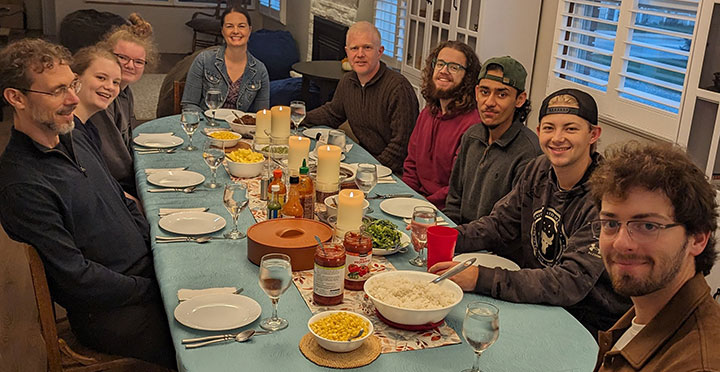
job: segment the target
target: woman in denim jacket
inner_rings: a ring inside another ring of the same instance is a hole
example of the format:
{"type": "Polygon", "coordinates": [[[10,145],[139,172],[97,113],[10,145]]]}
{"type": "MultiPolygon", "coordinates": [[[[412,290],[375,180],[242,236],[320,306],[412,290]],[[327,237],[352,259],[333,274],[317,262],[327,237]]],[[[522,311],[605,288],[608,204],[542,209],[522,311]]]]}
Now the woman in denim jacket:
{"type": "Polygon", "coordinates": [[[188,73],[182,99],[183,108],[193,108],[203,111],[209,109],[205,103],[205,96],[207,91],[212,88],[219,88],[225,100],[221,107],[235,109],[247,112],[254,112],[269,107],[269,79],[267,70],[264,64],[247,51],[247,44],[252,29],[250,17],[246,10],[230,7],[222,14],[222,34],[225,40],[225,45],[203,51],[196,57],[188,73]]]}

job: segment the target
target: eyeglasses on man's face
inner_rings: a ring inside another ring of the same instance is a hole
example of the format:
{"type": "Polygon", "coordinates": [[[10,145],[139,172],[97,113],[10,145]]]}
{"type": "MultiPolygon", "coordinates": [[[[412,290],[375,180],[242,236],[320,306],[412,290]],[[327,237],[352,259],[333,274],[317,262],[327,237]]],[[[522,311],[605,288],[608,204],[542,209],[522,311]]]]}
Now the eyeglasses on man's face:
{"type": "Polygon", "coordinates": [[[62,86],[56,89],[51,92],[35,90],[31,89],[17,88],[19,90],[25,92],[29,92],[51,96],[55,98],[60,98],[65,99],[70,89],[77,95],[81,91],[82,85],[79,79],[75,79],[67,86],[62,86]]]}
{"type": "Polygon", "coordinates": [[[145,67],[147,63],[147,61],[142,59],[136,58],[134,59],[126,55],[118,53],[113,53],[118,59],[121,63],[122,64],[126,64],[132,61],[136,67],[141,68],[141,67],[145,67]]]}
{"type": "Polygon", "coordinates": [[[656,241],[659,235],[660,231],[682,225],[681,223],[663,224],[649,221],[637,220],[630,220],[626,222],[622,222],[618,220],[608,219],[599,219],[591,222],[592,231],[595,238],[616,239],[622,225],[625,224],[628,234],[632,240],[639,244],[650,243],[656,241]]]}
{"type": "Polygon", "coordinates": [[[450,73],[455,74],[459,73],[461,71],[466,70],[466,67],[456,63],[452,62],[447,62],[443,60],[439,59],[435,59],[434,61],[433,59],[433,66],[435,70],[440,71],[445,67],[447,66],[447,69],[450,73]]]}

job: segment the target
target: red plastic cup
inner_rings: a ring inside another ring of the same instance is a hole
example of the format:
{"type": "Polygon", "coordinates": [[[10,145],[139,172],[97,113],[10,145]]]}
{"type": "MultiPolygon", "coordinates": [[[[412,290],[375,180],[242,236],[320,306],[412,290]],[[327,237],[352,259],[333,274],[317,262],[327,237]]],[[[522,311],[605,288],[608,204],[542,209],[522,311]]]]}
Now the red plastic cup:
{"type": "Polygon", "coordinates": [[[432,226],[427,229],[427,269],[431,268],[436,263],[446,261],[451,261],[453,257],[458,234],[458,230],[445,226],[432,226]]]}

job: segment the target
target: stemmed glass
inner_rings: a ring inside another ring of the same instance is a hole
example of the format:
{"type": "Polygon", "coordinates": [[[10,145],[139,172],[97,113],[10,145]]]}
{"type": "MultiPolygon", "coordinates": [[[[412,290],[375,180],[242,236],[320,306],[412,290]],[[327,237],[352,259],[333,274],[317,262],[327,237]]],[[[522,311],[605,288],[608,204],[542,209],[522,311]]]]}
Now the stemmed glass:
{"type": "Polygon", "coordinates": [[[199,114],[197,111],[189,109],[183,109],[181,114],[180,119],[184,132],[188,135],[189,141],[188,146],[182,149],[189,151],[193,151],[198,149],[192,145],[192,138],[193,134],[199,125],[199,114]]]}
{"type": "Polygon", "coordinates": [[[220,186],[216,181],[216,175],[217,169],[222,163],[224,159],[225,155],[224,149],[222,145],[218,147],[214,145],[212,140],[207,140],[203,147],[203,157],[206,163],[211,170],[212,174],[211,182],[205,185],[210,188],[216,188],[220,186]]]}
{"type": "Polygon", "coordinates": [[[427,241],[427,229],[431,226],[436,225],[436,211],[434,208],[426,206],[416,206],[413,211],[411,223],[412,241],[414,248],[418,253],[416,257],[410,260],[409,263],[415,266],[421,267],[425,266],[426,262],[424,255],[424,251],[427,241]]]}
{"type": "Polygon", "coordinates": [[[474,349],[476,356],[474,363],[471,369],[466,369],[461,372],[482,372],[479,368],[479,359],[482,353],[496,341],[499,335],[499,312],[498,308],[491,304],[483,302],[473,302],[468,304],[463,324],[462,333],[469,345],[474,349]]]}
{"type": "Polygon", "coordinates": [[[241,239],[246,237],[245,234],[238,230],[238,218],[240,213],[247,204],[247,199],[245,195],[246,194],[244,185],[237,183],[226,184],[223,195],[223,202],[226,208],[233,218],[234,228],[223,236],[226,238],[231,239],[241,239]]]}
{"type": "Polygon", "coordinates": [[[272,302],[273,310],[272,317],[261,320],[260,327],[267,330],[274,331],[286,328],[288,325],[288,320],[277,317],[277,306],[280,295],[284,293],[290,285],[291,277],[291,261],[290,257],[284,254],[274,253],[264,255],[261,259],[259,278],[259,285],[270,298],[272,302]]]}
{"type": "Polygon", "coordinates": [[[345,153],[346,143],[346,136],[344,131],[339,129],[333,129],[328,132],[328,136],[327,143],[329,145],[334,145],[340,147],[342,153],[345,153]]]}
{"type": "MultiPolygon", "coordinates": [[[[377,174],[377,166],[374,164],[364,163],[360,163],[357,168],[355,180],[355,183],[359,190],[363,191],[367,197],[372,189],[374,188],[377,183],[378,179],[377,174]]],[[[373,212],[372,208],[368,208],[367,213],[371,213],[373,212]]]]}
{"type": "Polygon", "coordinates": [[[295,126],[293,130],[297,135],[298,128],[300,124],[306,116],[306,107],[304,101],[291,101],[290,105],[291,115],[291,120],[295,126]]]}
{"type": "Polygon", "coordinates": [[[206,92],[205,102],[208,107],[212,112],[211,119],[208,125],[213,127],[218,125],[215,119],[216,109],[219,108],[223,101],[222,93],[219,89],[215,88],[211,88],[206,92]]]}

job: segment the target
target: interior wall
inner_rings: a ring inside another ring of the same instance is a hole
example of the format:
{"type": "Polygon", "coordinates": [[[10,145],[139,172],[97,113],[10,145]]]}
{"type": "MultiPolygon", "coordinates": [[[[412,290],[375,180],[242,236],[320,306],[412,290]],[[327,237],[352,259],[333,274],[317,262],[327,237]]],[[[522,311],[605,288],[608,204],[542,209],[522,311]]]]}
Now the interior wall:
{"type": "Polygon", "coordinates": [[[279,21],[263,16],[263,27],[267,29],[276,30],[285,30],[290,32],[295,40],[300,54],[300,60],[304,61],[308,60],[308,50],[307,45],[312,41],[309,39],[310,7],[311,0],[294,0],[286,2],[287,6],[287,10],[286,25],[282,25],[279,21]]]}

